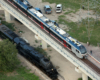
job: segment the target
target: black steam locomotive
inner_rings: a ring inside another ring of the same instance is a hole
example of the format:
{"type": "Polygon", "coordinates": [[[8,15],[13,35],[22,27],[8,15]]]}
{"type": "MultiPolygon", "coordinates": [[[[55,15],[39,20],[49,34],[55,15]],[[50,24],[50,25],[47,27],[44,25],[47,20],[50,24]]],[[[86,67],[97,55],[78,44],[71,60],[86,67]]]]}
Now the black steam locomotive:
{"type": "Polygon", "coordinates": [[[21,38],[11,30],[7,27],[4,25],[0,25],[0,35],[6,36],[8,38],[15,43],[16,43],[16,47],[21,55],[22,55],[28,59],[33,63],[34,63],[38,66],[42,68],[42,69],[48,76],[54,80],[57,79],[58,72],[57,71],[54,67],[50,61],[41,54],[36,51],[33,47],[28,44],[30,43],[28,43],[24,40],[21,38]]]}

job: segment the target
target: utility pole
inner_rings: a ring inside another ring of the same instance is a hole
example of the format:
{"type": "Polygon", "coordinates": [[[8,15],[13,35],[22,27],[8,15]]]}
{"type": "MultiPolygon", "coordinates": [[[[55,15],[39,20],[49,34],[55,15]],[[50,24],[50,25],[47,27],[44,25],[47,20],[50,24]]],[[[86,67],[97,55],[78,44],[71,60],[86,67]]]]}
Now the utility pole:
{"type": "Polygon", "coordinates": [[[89,0],[88,1],[88,31],[87,29],[88,33],[88,40],[90,40],[90,35],[89,24],[89,0]]]}

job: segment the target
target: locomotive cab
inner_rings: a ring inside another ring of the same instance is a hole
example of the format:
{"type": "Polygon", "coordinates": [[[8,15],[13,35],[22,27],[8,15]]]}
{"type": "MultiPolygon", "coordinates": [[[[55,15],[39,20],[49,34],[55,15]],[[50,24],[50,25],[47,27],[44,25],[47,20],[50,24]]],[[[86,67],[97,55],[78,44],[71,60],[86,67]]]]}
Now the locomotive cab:
{"type": "Polygon", "coordinates": [[[87,50],[86,49],[83,45],[78,48],[80,48],[80,52],[82,56],[82,58],[85,58],[86,60],[87,56],[87,50]]]}
{"type": "Polygon", "coordinates": [[[78,47],[80,48],[78,49],[77,49],[73,52],[77,55],[76,56],[82,59],[85,58],[86,60],[87,56],[87,52],[86,48],[82,45],[78,47]]]}

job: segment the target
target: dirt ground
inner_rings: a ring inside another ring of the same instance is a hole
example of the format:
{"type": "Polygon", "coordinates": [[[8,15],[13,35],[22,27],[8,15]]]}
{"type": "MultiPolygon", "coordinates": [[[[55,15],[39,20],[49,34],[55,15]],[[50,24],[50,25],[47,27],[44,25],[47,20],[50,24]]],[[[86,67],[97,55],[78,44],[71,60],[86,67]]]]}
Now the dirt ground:
{"type": "MultiPolygon", "coordinates": [[[[52,57],[50,58],[52,62],[57,69],[60,74],[66,79],[64,80],[76,80],[81,77],[83,76],[75,71],[75,66],[66,59],[55,50],[51,47],[47,47],[49,48],[45,51],[52,57]]],[[[55,9],[55,5],[57,4],[52,3],[54,4],[50,4],[47,2],[43,2],[42,4],[42,0],[27,0],[35,7],[39,7],[42,11],[45,16],[52,20],[58,20],[58,16],[63,14],[65,12],[59,13],[61,14],[56,14],[55,9]],[[44,5],[48,5],[52,6],[52,14],[48,14],[48,15],[44,13],[43,5],[44,7],[44,5]]],[[[11,22],[14,22],[17,30],[16,33],[20,35],[21,37],[25,39],[34,47],[36,47],[40,45],[40,42],[36,43],[35,40],[36,40],[35,38],[35,34],[32,32],[27,28],[23,25],[18,22],[14,21],[11,22]],[[19,33],[19,31],[22,31],[22,33],[19,33]]],[[[82,10],[83,15],[82,15],[79,16],[80,12],[79,10],[76,14],[71,13],[73,14],[66,15],[66,19],[67,19],[71,21],[76,22],[80,20],[80,17],[81,16],[81,18],[85,18],[87,17],[86,13],[87,15],[87,11],[84,11],[82,10]]],[[[97,49],[96,47],[92,46],[91,49],[97,49]]],[[[91,15],[93,17],[95,17],[92,12],[91,15]]],[[[64,28],[62,27],[66,25],[60,25],[60,27],[64,28]]],[[[3,14],[2,10],[1,12],[0,10],[0,14],[3,14]]],[[[100,49],[97,50],[100,52],[100,49]]],[[[66,9],[66,11],[68,10],[70,9],[66,9]]],[[[67,26],[66,27],[67,29],[67,26]]]]}

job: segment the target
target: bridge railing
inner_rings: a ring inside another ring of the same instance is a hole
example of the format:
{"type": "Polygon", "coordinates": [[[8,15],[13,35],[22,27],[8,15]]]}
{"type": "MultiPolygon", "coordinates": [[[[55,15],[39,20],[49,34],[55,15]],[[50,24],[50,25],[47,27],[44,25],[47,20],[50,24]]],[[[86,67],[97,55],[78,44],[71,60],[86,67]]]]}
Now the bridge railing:
{"type": "Polygon", "coordinates": [[[4,1],[2,0],[0,0],[0,3],[3,8],[8,11],[8,12],[19,20],[25,25],[32,31],[36,34],[40,35],[38,36],[40,37],[49,44],[55,49],[62,55],[66,58],[76,66],[80,68],[81,72],[82,71],[93,79],[98,80],[100,80],[100,76],[93,70],[85,64],[84,63],[80,61],[72,55],[60,45],[51,38],[41,30],[32,23],[25,17],[16,10],[13,8],[8,4],[4,1]]]}

